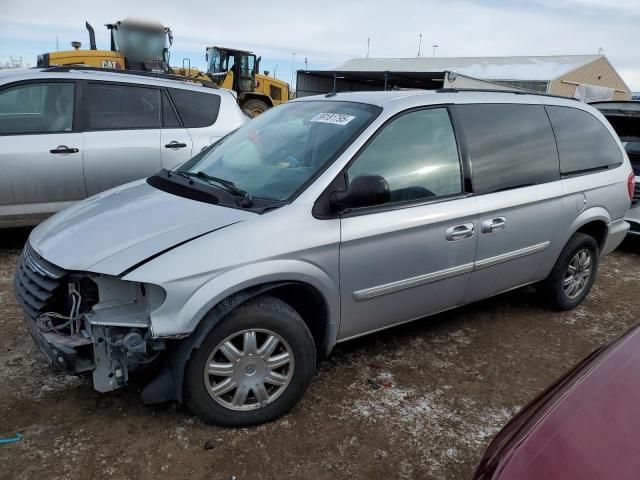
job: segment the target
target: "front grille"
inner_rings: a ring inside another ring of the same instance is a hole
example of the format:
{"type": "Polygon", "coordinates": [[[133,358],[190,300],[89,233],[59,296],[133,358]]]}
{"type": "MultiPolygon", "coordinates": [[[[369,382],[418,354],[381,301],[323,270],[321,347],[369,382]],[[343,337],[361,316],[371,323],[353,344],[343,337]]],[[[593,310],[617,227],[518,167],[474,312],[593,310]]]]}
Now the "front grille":
{"type": "Polygon", "coordinates": [[[27,243],[18,261],[14,279],[14,287],[16,295],[30,319],[34,320],[42,313],[50,310],[60,287],[63,283],[63,279],[67,272],[45,260],[35,252],[31,246],[27,243]]]}

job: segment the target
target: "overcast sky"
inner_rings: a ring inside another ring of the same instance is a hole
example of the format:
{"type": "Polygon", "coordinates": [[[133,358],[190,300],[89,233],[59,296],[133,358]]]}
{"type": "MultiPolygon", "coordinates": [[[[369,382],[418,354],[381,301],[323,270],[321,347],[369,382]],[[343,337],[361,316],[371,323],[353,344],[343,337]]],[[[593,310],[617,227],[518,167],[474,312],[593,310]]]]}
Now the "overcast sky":
{"type": "Polygon", "coordinates": [[[103,24],[128,17],[160,21],[171,28],[175,36],[171,64],[179,65],[185,57],[190,58],[192,65],[204,68],[204,48],[211,44],[250,49],[263,57],[263,69],[273,70],[277,64],[277,77],[291,81],[292,53],[296,52],[294,68],[304,68],[304,57],[308,58],[309,68],[324,68],[350,58],[366,56],[367,37],[371,37],[371,57],[416,57],[419,33],[423,33],[423,55],[432,55],[432,44],[438,44],[436,56],[473,56],[595,54],[601,49],[633,91],[640,91],[640,0],[478,0],[396,0],[392,2],[378,2],[374,0],[327,0],[308,2],[303,0],[257,1],[137,0],[119,1],[57,0],[54,8],[52,0],[0,0],[0,63],[10,56],[23,57],[34,66],[37,54],[56,50],[56,36],[61,50],[70,48],[70,41],[79,39],[88,48],[88,37],[83,23],[87,19],[96,29],[98,48],[109,49],[109,35],[103,24]]]}

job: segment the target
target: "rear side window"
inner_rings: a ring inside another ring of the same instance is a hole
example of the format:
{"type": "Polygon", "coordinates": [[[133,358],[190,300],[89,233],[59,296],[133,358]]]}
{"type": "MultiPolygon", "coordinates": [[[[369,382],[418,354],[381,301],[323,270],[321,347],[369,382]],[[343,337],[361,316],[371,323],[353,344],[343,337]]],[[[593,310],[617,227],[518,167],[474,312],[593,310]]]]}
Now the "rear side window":
{"type": "Polygon", "coordinates": [[[169,89],[172,98],[185,128],[196,128],[209,126],[216,122],[220,105],[220,99],[219,95],[180,89],[169,89]]]}
{"type": "Polygon", "coordinates": [[[68,132],[72,131],[74,106],[74,97],[75,87],[74,83],[59,83],[37,83],[13,86],[0,91],[0,135],[19,134],[53,133],[68,132]]]}
{"type": "Polygon", "coordinates": [[[552,129],[544,109],[543,105],[497,104],[475,104],[471,105],[456,105],[454,109],[456,120],[465,135],[471,160],[474,189],[475,194],[484,194],[554,181],[560,179],[558,156],[552,129]]]}
{"type": "Polygon", "coordinates": [[[88,83],[87,88],[85,107],[86,115],[86,130],[159,129],[161,124],[161,111],[160,90],[155,88],[141,87],[116,84],[88,83]]]}
{"type": "Polygon", "coordinates": [[[578,173],[595,169],[605,168],[621,164],[623,160],[622,154],[617,144],[608,129],[593,115],[585,111],[568,107],[546,106],[556,136],[560,160],[560,169],[563,174],[578,173]]]}

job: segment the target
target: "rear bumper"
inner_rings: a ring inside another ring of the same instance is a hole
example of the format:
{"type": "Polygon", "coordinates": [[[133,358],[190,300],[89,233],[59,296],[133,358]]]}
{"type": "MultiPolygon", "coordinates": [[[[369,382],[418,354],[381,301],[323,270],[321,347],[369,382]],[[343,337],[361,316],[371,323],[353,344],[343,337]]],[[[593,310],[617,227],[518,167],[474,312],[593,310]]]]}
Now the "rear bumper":
{"type": "Polygon", "coordinates": [[[611,222],[609,229],[608,235],[604,246],[601,253],[603,255],[610,253],[618,247],[622,242],[626,236],[629,230],[630,226],[628,222],[622,219],[611,222]]]}
{"type": "Polygon", "coordinates": [[[630,225],[629,234],[634,235],[640,236],[640,205],[630,209],[627,213],[625,219],[630,225]]]}

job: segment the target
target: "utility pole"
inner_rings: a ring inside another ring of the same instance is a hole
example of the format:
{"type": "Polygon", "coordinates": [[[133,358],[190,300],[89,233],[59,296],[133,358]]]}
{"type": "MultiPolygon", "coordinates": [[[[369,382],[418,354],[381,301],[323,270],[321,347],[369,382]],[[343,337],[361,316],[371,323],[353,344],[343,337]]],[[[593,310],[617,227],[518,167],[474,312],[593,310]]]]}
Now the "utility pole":
{"type": "Polygon", "coordinates": [[[421,49],[422,37],[422,33],[420,33],[419,36],[419,41],[417,57],[420,57],[421,55],[421,49]]]}
{"type": "Polygon", "coordinates": [[[304,60],[305,66],[305,70],[308,70],[308,59],[306,56],[304,60]]]}
{"type": "Polygon", "coordinates": [[[276,78],[276,74],[278,66],[278,64],[275,64],[274,69],[274,75],[273,73],[274,78],[276,78]]]}
{"type": "Polygon", "coordinates": [[[291,77],[291,87],[293,90],[294,86],[294,81],[295,63],[295,57],[296,53],[294,51],[292,54],[291,77]]]}
{"type": "Polygon", "coordinates": [[[56,51],[59,51],[59,40],[57,35],[56,38],[56,51]]]}
{"type": "Polygon", "coordinates": [[[366,58],[369,58],[370,54],[370,37],[368,37],[367,40],[367,51],[366,58]]]}
{"type": "Polygon", "coordinates": [[[436,50],[439,46],[437,44],[433,44],[435,45],[432,45],[433,49],[432,57],[435,57],[436,50]]]}

